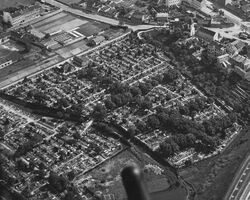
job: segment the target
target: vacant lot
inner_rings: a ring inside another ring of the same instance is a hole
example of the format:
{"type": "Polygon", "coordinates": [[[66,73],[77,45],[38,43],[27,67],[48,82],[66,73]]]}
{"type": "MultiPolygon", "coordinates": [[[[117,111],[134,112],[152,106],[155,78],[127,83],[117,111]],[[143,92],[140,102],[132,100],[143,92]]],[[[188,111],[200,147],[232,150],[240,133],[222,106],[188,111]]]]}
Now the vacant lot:
{"type": "Polygon", "coordinates": [[[89,188],[93,188],[93,191],[102,191],[102,194],[107,198],[113,198],[120,200],[125,198],[126,194],[123,186],[121,180],[120,174],[121,170],[126,166],[136,165],[140,167],[144,174],[144,179],[148,187],[150,193],[155,192],[152,199],[156,199],[159,200],[158,196],[163,196],[158,191],[168,191],[164,193],[166,198],[172,195],[176,199],[180,200],[185,198],[185,191],[182,187],[177,187],[176,190],[166,190],[170,187],[168,180],[168,172],[161,166],[145,154],[141,153],[133,148],[124,151],[118,155],[114,157],[104,164],[93,170],[90,174],[86,174],[89,180],[87,184],[89,188]],[[180,198],[176,198],[177,196],[180,198]]]}
{"type": "Polygon", "coordinates": [[[181,170],[181,176],[187,180],[195,186],[197,193],[196,200],[221,200],[226,193],[233,179],[236,172],[250,150],[249,141],[250,141],[249,126],[248,129],[242,131],[238,136],[222,154],[216,156],[202,161],[188,168],[181,170]]]}
{"type": "Polygon", "coordinates": [[[22,70],[34,64],[35,63],[29,60],[23,60],[21,61],[20,61],[4,68],[0,70],[0,81],[3,81],[13,76],[13,74],[18,75],[18,71],[22,70]]]}
{"type": "Polygon", "coordinates": [[[17,7],[19,5],[29,5],[35,3],[36,0],[0,0],[0,9],[4,9],[10,7],[17,7]]]}

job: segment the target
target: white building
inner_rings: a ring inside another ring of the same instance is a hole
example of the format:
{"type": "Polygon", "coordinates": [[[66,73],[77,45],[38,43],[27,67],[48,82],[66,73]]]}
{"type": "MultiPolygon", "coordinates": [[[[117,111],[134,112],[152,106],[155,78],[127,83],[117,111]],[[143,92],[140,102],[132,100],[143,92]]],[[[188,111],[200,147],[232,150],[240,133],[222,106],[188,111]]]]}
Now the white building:
{"type": "Polygon", "coordinates": [[[166,6],[171,7],[169,6],[180,5],[182,1],[182,0],[166,0],[166,6]]]}
{"type": "Polygon", "coordinates": [[[156,16],[157,21],[161,22],[165,22],[168,21],[169,15],[168,13],[157,13],[156,16]]]}

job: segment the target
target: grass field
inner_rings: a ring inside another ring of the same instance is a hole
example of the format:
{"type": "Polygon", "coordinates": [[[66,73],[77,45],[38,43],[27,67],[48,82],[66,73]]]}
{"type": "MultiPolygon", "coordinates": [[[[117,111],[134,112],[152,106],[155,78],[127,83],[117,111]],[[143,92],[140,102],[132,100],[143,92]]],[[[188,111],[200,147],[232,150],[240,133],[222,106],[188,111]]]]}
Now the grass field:
{"type": "Polygon", "coordinates": [[[92,25],[92,24],[90,21],[89,23],[82,25],[78,30],[77,28],[77,32],[78,32],[86,36],[87,37],[92,35],[95,34],[99,33],[102,29],[97,27],[97,26],[92,25]]]}
{"type": "Polygon", "coordinates": [[[1,81],[5,80],[9,78],[11,74],[15,74],[17,72],[30,66],[34,64],[35,63],[29,60],[23,60],[21,61],[20,61],[4,68],[2,69],[0,69],[0,81],[1,81]]]}
{"type": "Polygon", "coordinates": [[[19,5],[28,5],[32,4],[36,2],[36,0],[0,0],[0,9],[4,9],[10,7],[17,7],[19,5]]]}
{"type": "Polygon", "coordinates": [[[232,182],[233,178],[239,167],[244,160],[246,155],[250,152],[250,148],[249,144],[250,140],[250,131],[248,126],[248,130],[243,130],[237,137],[223,153],[211,158],[202,161],[188,168],[181,170],[181,174],[183,178],[184,178],[194,185],[197,191],[197,199],[202,200],[222,200],[232,182]]]}
{"type": "Polygon", "coordinates": [[[140,154],[132,148],[132,149],[124,151],[118,155],[114,157],[104,164],[93,170],[89,174],[85,174],[92,177],[88,179],[87,185],[95,191],[102,191],[102,194],[108,198],[112,196],[119,200],[124,199],[126,196],[125,191],[122,184],[120,174],[122,169],[127,166],[135,165],[139,166],[142,170],[144,175],[144,179],[150,193],[155,192],[162,191],[168,189],[170,185],[169,186],[167,175],[168,172],[164,170],[164,168],[158,164],[148,156],[142,153],[140,154]]]}

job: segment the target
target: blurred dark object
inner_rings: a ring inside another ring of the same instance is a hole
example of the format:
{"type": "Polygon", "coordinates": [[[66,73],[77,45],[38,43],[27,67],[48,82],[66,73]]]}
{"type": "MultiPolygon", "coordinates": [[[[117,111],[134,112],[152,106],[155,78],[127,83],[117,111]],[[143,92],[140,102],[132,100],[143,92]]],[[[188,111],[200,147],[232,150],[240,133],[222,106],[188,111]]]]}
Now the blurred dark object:
{"type": "Polygon", "coordinates": [[[139,168],[130,166],[123,169],[121,174],[123,183],[124,186],[128,197],[128,200],[150,200],[148,192],[147,192],[145,184],[143,180],[141,171],[139,168]]]}

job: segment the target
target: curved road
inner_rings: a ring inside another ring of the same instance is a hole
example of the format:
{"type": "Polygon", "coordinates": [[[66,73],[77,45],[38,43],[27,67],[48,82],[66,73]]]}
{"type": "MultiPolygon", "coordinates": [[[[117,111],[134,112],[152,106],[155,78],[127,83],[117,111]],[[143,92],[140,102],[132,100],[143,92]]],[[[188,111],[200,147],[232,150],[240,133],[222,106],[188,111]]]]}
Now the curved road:
{"type": "Polygon", "coordinates": [[[226,195],[224,199],[225,200],[250,200],[250,155],[248,155],[248,156],[245,160],[241,166],[241,167],[237,173],[226,195]]]}

